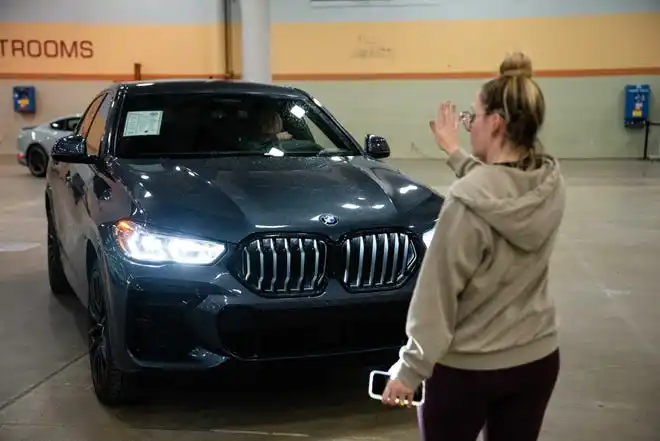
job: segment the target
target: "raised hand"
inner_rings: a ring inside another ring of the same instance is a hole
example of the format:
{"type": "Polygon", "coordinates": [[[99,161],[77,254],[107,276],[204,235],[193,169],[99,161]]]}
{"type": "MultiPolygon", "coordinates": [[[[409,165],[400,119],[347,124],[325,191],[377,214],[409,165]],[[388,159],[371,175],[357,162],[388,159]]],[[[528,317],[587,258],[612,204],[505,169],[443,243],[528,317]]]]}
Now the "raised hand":
{"type": "Polygon", "coordinates": [[[460,118],[456,112],[456,106],[450,101],[445,101],[439,106],[435,120],[429,121],[429,125],[434,136],[436,144],[446,153],[450,154],[459,149],[458,135],[459,131],[460,118]]]}

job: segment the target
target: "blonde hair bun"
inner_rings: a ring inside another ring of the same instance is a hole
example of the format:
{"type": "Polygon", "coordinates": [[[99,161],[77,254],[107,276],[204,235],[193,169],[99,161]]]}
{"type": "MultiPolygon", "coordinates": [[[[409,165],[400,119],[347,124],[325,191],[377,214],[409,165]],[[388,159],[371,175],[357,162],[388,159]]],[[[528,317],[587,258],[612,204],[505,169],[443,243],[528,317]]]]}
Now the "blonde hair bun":
{"type": "Polygon", "coordinates": [[[500,76],[517,77],[523,77],[532,78],[532,63],[530,58],[521,52],[516,52],[507,56],[500,65],[500,76]]]}

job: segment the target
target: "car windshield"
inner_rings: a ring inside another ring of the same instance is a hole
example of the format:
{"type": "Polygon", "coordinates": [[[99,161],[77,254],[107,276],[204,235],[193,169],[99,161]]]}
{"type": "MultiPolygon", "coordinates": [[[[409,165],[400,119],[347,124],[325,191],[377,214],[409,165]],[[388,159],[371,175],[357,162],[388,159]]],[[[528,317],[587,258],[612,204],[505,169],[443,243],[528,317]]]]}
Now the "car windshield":
{"type": "Polygon", "coordinates": [[[114,153],[119,157],[240,156],[343,156],[359,154],[359,150],[334,127],[334,123],[312,102],[308,99],[265,95],[202,93],[172,93],[168,94],[138,94],[126,97],[123,104],[114,153]]]}

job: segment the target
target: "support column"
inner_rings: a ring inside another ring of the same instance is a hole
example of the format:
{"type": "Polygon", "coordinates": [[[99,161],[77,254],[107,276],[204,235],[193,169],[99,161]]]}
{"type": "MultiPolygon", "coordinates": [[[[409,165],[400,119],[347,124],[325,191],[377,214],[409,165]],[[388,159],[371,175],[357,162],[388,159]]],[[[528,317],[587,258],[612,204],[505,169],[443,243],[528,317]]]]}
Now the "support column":
{"type": "Polygon", "coordinates": [[[271,60],[271,25],[270,0],[240,0],[241,51],[242,79],[246,81],[268,83],[272,83],[271,60]]]}

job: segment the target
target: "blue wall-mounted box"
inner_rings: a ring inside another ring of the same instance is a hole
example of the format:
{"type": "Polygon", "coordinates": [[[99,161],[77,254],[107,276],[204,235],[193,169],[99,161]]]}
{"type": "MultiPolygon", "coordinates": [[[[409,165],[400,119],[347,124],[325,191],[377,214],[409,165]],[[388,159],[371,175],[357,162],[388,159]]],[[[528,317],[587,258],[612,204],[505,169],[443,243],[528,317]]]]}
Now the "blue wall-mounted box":
{"type": "Polygon", "coordinates": [[[36,90],[34,86],[13,86],[13,97],[14,111],[20,113],[36,113],[36,90]]]}
{"type": "Polygon", "coordinates": [[[640,84],[636,85],[625,85],[625,102],[624,125],[627,126],[643,126],[645,122],[649,117],[649,111],[651,94],[651,90],[649,84],[640,84]]]}

